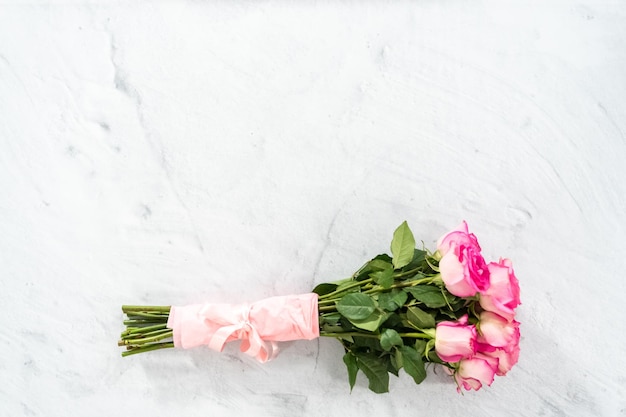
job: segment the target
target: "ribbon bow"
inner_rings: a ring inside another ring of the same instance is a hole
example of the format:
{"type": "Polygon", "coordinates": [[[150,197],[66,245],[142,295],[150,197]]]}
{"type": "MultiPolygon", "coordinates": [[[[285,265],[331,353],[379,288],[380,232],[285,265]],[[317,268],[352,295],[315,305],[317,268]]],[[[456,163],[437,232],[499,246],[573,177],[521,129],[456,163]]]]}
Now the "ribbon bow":
{"type": "Polygon", "coordinates": [[[213,350],[222,351],[226,343],[235,340],[242,340],[240,350],[254,357],[261,362],[266,362],[276,357],[279,352],[277,341],[308,339],[319,337],[317,294],[294,295],[268,298],[251,304],[209,304],[178,307],[173,306],[170,311],[167,327],[173,329],[173,338],[175,347],[189,348],[201,345],[206,345],[213,350]]]}
{"type": "Polygon", "coordinates": [[[219,304],[206,304],[198,314],[209,324],[213,323],[222,325],[213,334],[208,344],[209,348],[221,352],[228,341],[238,339],[242,340],[240,350],[245,353],[256,358],[263,363],[274,358],[278,353],[278,345],[274,342],[265,342],[260,336],[256,328],[250,319],[252,305],[244,304],[230,311],[221,308],[219,304]]]}

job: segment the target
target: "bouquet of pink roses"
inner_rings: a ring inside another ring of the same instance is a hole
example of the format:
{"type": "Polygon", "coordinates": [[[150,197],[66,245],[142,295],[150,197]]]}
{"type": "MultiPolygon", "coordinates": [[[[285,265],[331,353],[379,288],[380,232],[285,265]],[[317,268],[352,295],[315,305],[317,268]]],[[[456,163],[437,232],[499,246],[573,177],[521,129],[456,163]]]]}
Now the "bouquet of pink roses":
{"type": "Polygon", "coordinates": [[[123,322],[127,327],[118,344],[127,348],[123,356],[159,349],[176,347],[187,348],[204,345],[220,352],[229,341],[241,340],[241,350],[263,362],[273,359],[279,353],[279,341],[313,339],[321,336],[336,338],[344,347],[343,361],[347,368],[349,384],[353,389],[359,370],[367,376],[371,390],[377,393],[388,392],[389,374],[397,376],[402,368],[419,385],[426,377],[425,367],[428,363],[440,365],[452,376],[458,388],[478,390],[484,384],[491,385],[495,375],[505,375],[519,359],[519,323],[515,319],[515,309],[520,303],[518,281],[508,258],[486,264],[475,234],[470,233],[466,223],[441,238],[434,253],[415,247],[415,238],[405,221],[395,230],[391,246],[391,256],[382,253],[366,263],[349,278],[319,285],[309,294],[274,297],[248,304],[206,303],[180,307],[172,306],[123,306],[122,310],[129,318],[123,322]]]}

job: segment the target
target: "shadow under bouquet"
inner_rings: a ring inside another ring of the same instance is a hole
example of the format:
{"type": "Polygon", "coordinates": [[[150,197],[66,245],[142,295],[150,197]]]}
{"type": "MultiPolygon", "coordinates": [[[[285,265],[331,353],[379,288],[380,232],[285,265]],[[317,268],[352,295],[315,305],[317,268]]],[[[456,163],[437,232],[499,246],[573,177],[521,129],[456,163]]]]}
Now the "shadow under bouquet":
{"type": "Polygon", "coordinates": [[[519,323],[515,319],[515,309],[520,303],[519,284],[509,259],[486,263],[476,236],[469,232],[466,222],[440,238],[434,252],[416,248],[415,239],[407,223],[403,222],[394,232],[391,247],[391,255],[381,254],[367,262],[349,278],[317,285],[310,293],[275,297],[244,304],[207,303],[185,306],[121,306],[127,317],[118,345],[125,347],[124,356],[166,348],[191,348],[203,345],[221,352],[226,343],[241,339],[241,350],[262,362],[275,358],[279,351],[279,342],[323,337],[334,337],[342,344],[350,389],[354,387],[359,370],[367,377],[370,390],[380,394],[388,391],[390,373],[397,376],[402,369],[419,385],[426,377],[426,364],[440,365],[457,384],[457,390],[479,390],[483,384],[491,385],[495,375],[503,376],[517,363],[519,352],[519,323]]]}

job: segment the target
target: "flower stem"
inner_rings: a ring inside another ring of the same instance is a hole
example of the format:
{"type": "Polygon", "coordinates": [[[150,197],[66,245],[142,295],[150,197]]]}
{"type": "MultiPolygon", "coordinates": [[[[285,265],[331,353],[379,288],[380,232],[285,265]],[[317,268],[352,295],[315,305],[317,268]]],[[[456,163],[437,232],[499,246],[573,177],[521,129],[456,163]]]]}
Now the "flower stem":
{"type": "Polygon", "coordinates": [[[411,338],[428,339],[432,339],[432,337],[430,335],[422,333],[399,333],[399,336],[403,338],[411,338]]]}
{"type": "Polygon", "coordinates": [[[393,274],[394,279],[402,278],[408,276],[414,275],[420,271],[422,267],[418,267],[404,272],[393,274]]]}
{"type": "Polygon", "coordinates": [[[135,348],[121,353],[123,357],[139,353],[155,350],[169,348],[174,348],[174,342],[168,342],[166,343],[160,343],[152,344],[145,346],[135,348]]]}
{"type": "Polygon", "coordinates": [[[389,288],[385,289],[379,286],[363,292],[365,294],[374,294],[391,290],[391,289],[408,287],[412,286],[416,286],[424,283],[428,283],[432,281],[432,277],[428,277],[420,279],[411,281],[405,281],[395,284],[391,285],[389,288]]]}
{"type": "Polygon", "coordinates": [[[171,331],[170,329],[166,328],[165,329],[161,329],[153,331],[141,332],[130,333],[128,332],[124,332],[121,334],[122,340],[129,339],[145,337],[149,337],[165,333],[171,331]]]}
{"type": "Polygon", "coordinates": [[[147,319],[141,319],[133,320],[135,319],[131,320],[125,320],[124,319],[123,324],[127,326],[143,326],[148,325],[150,326],[160,324],[166,324],[167,320],[147,319]]]}
{"type": "Polygon", "coordinates": [[[139,312],[138,311],[134,312],[127,312],[128,317],[139,318],[139,319],[143,318],[156,319],[163,319],[167,320],[169,316],[169,314],[165,314],[159,313],[155,314],[143,312],[139,312]]]}
{"type": "Polygon", "coordinates": [[[353,336],[370,338],[374,338],[379,339],[381,335],[356,332],[342,332],[328,333],[320,332],[320,336],[327,337],[332,337],[336,338],[346,336],[353,336]]]}
{"type": "Polygon", "coordinates": [[[161,334],[149,337],[145,337],[137,339],[127,339],[123,341],[125,345],[141,345],[148,344],[165,339],[172,337],[173,331],[169,331],[161,334]]]}
{"type": "Polygon", "coordinates": [[[162,324],[158,324],[156,325],[139,328],[128,330],[129,334],[141,333],[153,331],[158,330],[167,329],[167,325],[164,323],[162,324]]]}
{"type": "MultiPolygon", "coordinates": [[[[331,332],[327,333],[322,331],[319,336],[328,337],[333,337],[335,338],[347,336],[361,337],[372,338],[380,339],[380,335],[376,334],[372,334],[357,332],[331,332]]],[[[431,339],[432,337],[426,334],[422,333],[413,332],[411,333],[399,333],[399,336],[403,338],[412,338],[427,339],[431,339]]]]}
{"type": "Polygon", "coordinates": [[[352,284],[346,286],[340,289],[338,289],[332,292],[319,297],[320,300],[325,300],[352,288],[362,286],[369,283],[373,281],[371,278],[368,279],[360,281],[356,281],[352,284]]]}
{"type": "Polygon", "coordinates": [[[123,305],[121,310],[125,313],[130,312],[152,312],[169,313],[172,306],[145,306],[127,305],[123,305]]]}

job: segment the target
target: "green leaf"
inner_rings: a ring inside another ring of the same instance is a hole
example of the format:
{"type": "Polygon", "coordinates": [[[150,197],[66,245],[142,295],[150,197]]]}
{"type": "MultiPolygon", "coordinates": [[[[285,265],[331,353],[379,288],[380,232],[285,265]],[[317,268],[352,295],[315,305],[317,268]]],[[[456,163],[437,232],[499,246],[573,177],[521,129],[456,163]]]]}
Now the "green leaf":
{"type": "Polygon", "coordinates": [[[415,299],[423,303],[428,307],[433,308],[439,308],[447,305],[446,300],[443,295],[440,288],[435,286],[423,285],[419,285],[412,287],[406,287],[404,290],[411,293],[415,299]]]}
{"type": "Polygon", "coordinates": [[[447,310],[449,309],[442,309],[440,310],[439,310],[441,314],[446,316],[454,320],[456,320],[458,319],[457,315],[452,311],[447,310]]]}
{"type": "Polygon", "coordinates": [[[400,349],[396,349],[398,350],[395,350],[395,354],[393,356],[396,368],[396,369],[400,370],[399,369],[403,368],[403,359],[402,352],[400,349]]]}
{"type": "Polygon", "coordinates": [[[393,268],[392,263],[382,259],[373,258],[375,259],[371,260],[368,264],[368,267],[373,271],[381,271],[390,269],[393,270],[393,268]]]}
{"type": "Polygon", "coordinates": [[[374,312],[376,305],[372,298],[362,293],[349,293],[344,296],[336,303],[338,312],[351,321],[354,320],[362,320],[366,319],[374,312]]]}
{"type": "Polygon", "coordinates": [[[427,346],[427,342],[424,340],[420,339],[416,339],[415,342],[414,346],[416,351],[419,353],[417,354],[423,355],[425,351],[427,346]]]}
{"type": "Polygon", "coordinates": [[[378,301],[379,307],[385,310],[386,311],[394,311],[399,307],[393,300],[391,293],[382,293],[378,295],[378,301]]]}
{"type": "Polygon", "coordinates": [[[393,358],[393,354],[391,354],[384,357],[387,370],[390,374],[392,374],[397,377],[399,376],[398,369],[395,368],[395,364],[393,358]]]}
{"type": "Polygon", "coordinates": [[[404,346],[399,349],[402,351],[403,366],[405,370],[414,380],[416,384],[421,383],[426,377],[426,373],[423,361],[420,354],[416,350],[408,346],[404,346]]]}
{"type": "Polygon", "coordinates": [[[379,339],[370,337],[364,337],[354,336],[354,345],[360,348],[366,348],[370,351],[382,351],[379,339]]]}
{"type": "Polygon", "coordinates": [[[343,361],[347,367],[349,383],[350,387],[351,392],[355,384],[359,368],[358,368],[356,356],[351,353],[351,352],[347,352],[343,357],[343,361]]]}
{"type": "Polygon", "coordinates": [[[389,268],[393,269],[392,263],[392,259],[389,255],[385,254],[380,254],[368,262],[359,269],[354,275],[356,281],[360,281],[367,278],[370,273],[375,271],[387,269],[389,268]]]}
{"type": "Polygon", "coordinates": [[[403,346],[403,341],[398,332],[392,329],[385,329],[381,334],[380,339],[380,343],[382,348],[386,351],[390,351],[393,346],[403,346]]]}
{"type": "Polygon", "coordinates": [[[399,269],[410,263],[413,258],[415,246],[415,239],[406,221],[404,221],[394,232],[391,246],[391,250],[393,257],[393,265],[395,269],[399,269]]]}
{"type": "Polygon", "coordinates": [[[372,332],[375,332],[385,320],[389,317],[388,313],[385,313],[378,310],[375,310],[371,315],[366,318],[362,320],[358,320],[350,319],[351,323],[358,328],[372,332]]]}
{"type": "Polygon", "coordinates": [[[402,307],[406,302],[408,298],[408,294],[400,289],[395,289],[391,291],[392,297],[393,302],[400,307],[402,307]]]}
{"type": "Polygon", "coordinates": [[[346,332],[349,332],[356,331],[356,329],[352,323],[346,318],[342,316],[340,320],[339,319],[339,324],[344,330],[342,331],[346,332]]]}
{"type": "Polygon", "coordinates": [[[385,314],[387,315],[387,319],[383,322],[383,326],[386,328],[395,328],[403,325],[401,317],[398,314],[389,312],[385,314]]]}
{"type": "Polygon", "coordinates": [[[312,292],[313,292],[321,296],[328,294],[336,290],[337,286],[336,284],[326,283],[321,283],[314,288],[312,292]]]}
{"type": "Polygon", "coordinates": [[[395,370],[394,375],[398,376],[398,372],[402,367],[402,360],[400,351],[396,351],[391,353],[390,358],[390,363],[394,370],[395,370]]]}
{"type": "Polygon", "coordinates": [[[379,294],[378,301],[380,307],[387,311],[394,311],[398,308],[403,306],[406,301],[408,297],[407,293],[399,289],[395,289],[390,292],[384,293],[379,294]]]}
{"type": "Polygon", "coordinates": [[[363,371],[369,380],[369,389],[376,393],[383,393],[388,392],[389,378],[386,365],[384,360],[375,356],[375,355],[364,353],[357,353],[357,362],[359,369],[363,371]]]}
{"type": "Polygon", "coordinates": [[[409,307],[407,310],[407,320],[414,326],[420,329],[435,328],[435,318],[430,314],[424,311],[418,307],[409,307]]]}
{"type": "Polygon", "coordinates": [[[416,248],[417,249],[414,249],[413,257],[410,263],[404,267],[403,266],[403,270],[411,270],[423,265],[426,258],[427,252],[416,248]]]}
{"type": "Polygon", "coordinates": [[[462,298],[458,297],[455,296],[451,294],[446,290],[442,290],[443,295],[447,299],[449,307],[451,307],[452,311],[457,311],[462,308],[465,304],[466,300],[462,298]]]}
{"type": "Polygon", "coordinates": [[[341,316],[339,313],[335,312],[336,313],[325,313],[321,315],[319,320],[320,324],[323,324],[336,325],[341,318],[341,316]]]}
{"type": "Polygon", "coordinates": [[[373,258],[373,260],[382,260],[388,263],[390,263],[392,262],[392,258],[387,254],[380,254],[373,258]]]}
{"type": "Polygon", "coordinates": [[[371,273],[370,276],[374,281],[376,283],[380,285],[385,289],[390,288],[394,281],[393,274],[393,269],[387,269],[371,273]]]}

